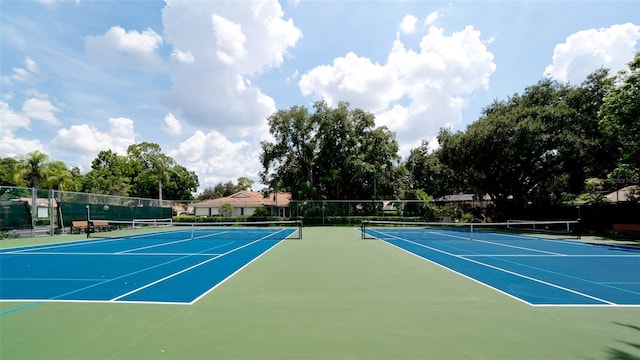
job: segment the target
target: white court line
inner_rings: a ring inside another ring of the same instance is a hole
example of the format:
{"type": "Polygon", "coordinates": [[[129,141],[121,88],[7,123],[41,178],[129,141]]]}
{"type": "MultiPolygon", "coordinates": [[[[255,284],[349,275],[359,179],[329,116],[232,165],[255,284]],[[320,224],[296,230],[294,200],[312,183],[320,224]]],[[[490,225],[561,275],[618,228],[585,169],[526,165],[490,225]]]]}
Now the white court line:
{"type": "MultiPolygon", "coordinates": [[[[143,304],[176,305],[192,305],[222,284],[270,250],[276,246],[272,246],[264,252],[237,270],[226,278],[216,284],[191,302],[169,301],[138,301],[122,300],[114,301],[114,299],[108,300],[80,299],[30,299],[26,298],[20,299],[0,299],[0,303],[26,302],[37,303],[107,303],[112,304],[116,303],[131,304],[143,304]]],[[[176,261],[181,259],[176,259],[165,263],[159,264],[136,271],[111,279],[102,282],[73,292],[75,292],[99,285],[141,272],[149,270],[153,268],[165,265],[170,262],[176,261]]],[[[215,257],[214,260],[251,244],[247,244],[223,254],[210,254],[215,257]]],[[[252,242],[255,242],[266,239],[285,230],[285,229],[280,230],[252,242]]],[[[154,256],[157,254],[121,254],[125,256],[154,256]]],[[[200,254],[188,254],[182,258],[185,258],[190,256],[207,255],[202,253],[200,254]]],[[[114,254],[105,254],[101,253],[98,255],[116,255],[114,254]]],[[[80,255],[77,253],[69,253],[75,255],[80,255]]],[[[174,254],[177,255],[186,255],[184,254],[174,254]]],[[[125,295],[120,295],[119,298],[125,295]]]]}
{"type": "MultiPolygon", "coordinates": [[[[117,301],[122,298],[164,281],[169,279],[205,264],[237,251],[241,249],[249,246],[269,237],[274,234],[271,234],[246,244],[233,249],[227,252],[223,253],[218,256],[201,262],[174,273],[152,282],[133,290],[119,296],[111,299],[110,301],[117,301]]],[[[281,230],[277,232],[284,231],[281,230]]]]}
{"type": "MultiPolygon", "coordinates": [[[[185,238],[187,239],[183,239],[167,242],[136,248],[131,249],[122,251],[115,253],[116,254],[125,254],[131,252],[157,247],[158,247],[175,244],[193,240],[198,238],[185,238]]],[[[220,232],[222,233],[217,233],[210,236],[215,236],[220,235],[225,233],[227,232],[220,232]]]]}
{"type": "MultiPolygon", "coordinates": [[[[640,258],[640,254],[636,255],[624,254],[613,255],[605,254],[593,254],[591,255],[587,254],[583,254],[567,255],[565,254],[560,257],[573,258],[640,258]]],[[[549,255],[527,254],[459,254],[460,256],[469,257],[558,257],[558,255],[549,255]]]]}
{"type": "MultiPolygon", "coordinates": [[[[231,274],[224,279],[217,283],[212,287],[190,302],[191,305],[195,303],[215,289],[237,274],[239,272],[261,257],[272,249],[283,242],[277,242],[279,243],[271,247],[239,268],[231,274]]],[[[265,239],[273,235],[285,231],[283,229],[273,234],[268,235],[261,239],[265,239]]]]}
{"type": "Polygon", "coordinates": [[[558,256],[565,256],[565,254],[547,251],[512,245],[494,242],[490,241],[458,236],[449,234],[445,234],[434,232],[428,232],[435,235],[442,236],[457,238],[469,241],[480,242],[494,245],[504,247],[512,248],[529,251],[536,252],[558,256]]]}
{"type": "Polygon", "coordinates": [[[22,247],[21,246],[22,250],[8,251],[4,251],[0,252],[0,254],[28,254],[35,253],[40,250],[55,249],[73,246],[93,245],[99,243],[116,241],[121,239],[101,239],[99,240],[90,240],[86,241],[82,240],[71,242],[67,242],[58,244],[48,245],[34,245],[22,247]]]}
{"type": "MultiPolygon", "coordinates": [[[[44,255],[58,255],[81,256],[216,256],[220,253],[206,253],[198,252],[200,253],[178,252],[172,252],[160,253],[156,252],[152,253],[112,253],[90,252],[39,252],[35,253],[21,253],[21,255],[35,256],[44,255]]],[[[228,242],[227,245],[233,242],[228,242]]]]}
{"type": "MultiPolygon", "coordinates": [[[[505,269],[478,261],[460,256],[443,250],[438,249],[406,239],[400,237],[392,236],[396,239],[408,242],[418,246],[422,247],[450,256],[466,261],[490,268],[519,277],[549,286],[597,301],[611,305],[616,305],[618,304],[586,294],[555,284],[548,282],[522,274],[505,269]]],[[[495,288],[476,279],[474,279],[477,282],[495,289],[495,288]]],[[[462,274],[441,264],[438,265],[460,274],[462,274]]],[[[473,278],[465,275],[465,277],[473,279],[473,278]]],[[[502,291],[500,292],[504,293],[506,292],[502,291]]],[[[512,297],[518,298],[512,295],[512,297]]],[[[430,261],[435,263],[434,261],[430,261]]]]}
{"type": "Polygon", "coordinates": [[[134,235],[124,236],[113,238],[94,238],[91,240],[78,240],[48,245],[28,245],[15,248],[17,250],[9,251],[4,251],[0,250],[0,255],[5,254],[29,254],[36,253],[41,250],[54,249],[77,246],[92,245],[112,242],[126,240],[142,238],[157,235],[157,233],[151,233],[140,234],[134,235]]]}
{"type": "Polygon", "coordinates": [[[83,282],[94,282],[103,281],[106,279],[102,278],[98,278],[94,279],[90,278],[80,278],[82,279],[74,278],[1,278],[2,281],[60,281],[83,282]]]}

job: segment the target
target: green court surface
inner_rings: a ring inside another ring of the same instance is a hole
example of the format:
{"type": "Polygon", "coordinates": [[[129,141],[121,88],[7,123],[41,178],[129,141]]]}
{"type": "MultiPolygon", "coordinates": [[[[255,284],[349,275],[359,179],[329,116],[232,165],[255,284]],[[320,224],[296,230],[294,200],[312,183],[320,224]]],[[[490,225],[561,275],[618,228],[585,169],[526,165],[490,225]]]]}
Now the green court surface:
{"type": "MultiPolygon", "coordinates": [[[[111,303],[0,303],[0,359],[640,359],[640,307],[533,307],[471,280],[377,240],[362,240],[354,228],[304,228],[303,239],[282,242],[193,305],[167,305],[111,303]]],[[[2,246],[19,245],[43,240],[4,240],[2,246]]],[[[66,241],[72,238],[62,236],[54,240],[66,241]]]]}

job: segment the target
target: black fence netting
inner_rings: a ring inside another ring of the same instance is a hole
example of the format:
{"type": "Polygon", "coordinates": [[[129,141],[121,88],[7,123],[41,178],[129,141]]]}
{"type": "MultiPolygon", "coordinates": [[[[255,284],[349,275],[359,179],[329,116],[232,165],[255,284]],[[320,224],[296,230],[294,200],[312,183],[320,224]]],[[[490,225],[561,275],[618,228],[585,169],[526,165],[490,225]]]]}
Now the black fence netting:
{"type": "Polygon", "coordinates": [[[597,203],[577,205],[565,205],[538,207],[529,207],[522,209],[511,209],[503,213],[503,217],[507,217],[511,219],[556,220],[575,220],[580,219],[580,229],[585,233],[601,234],[605,235],[611,231],[614,224],[640,224],[640,204],[633,202],[622,202],[618,203],[597,203]]]}

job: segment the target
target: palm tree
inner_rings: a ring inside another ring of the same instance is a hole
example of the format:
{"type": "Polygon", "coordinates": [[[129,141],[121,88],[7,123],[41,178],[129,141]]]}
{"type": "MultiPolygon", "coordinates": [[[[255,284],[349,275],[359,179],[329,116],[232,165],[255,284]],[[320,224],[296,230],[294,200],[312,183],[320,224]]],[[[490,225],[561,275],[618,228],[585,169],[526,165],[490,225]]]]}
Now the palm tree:
{"type": "Polygon", "coordinates": [[[161,153],[154,154],[150,154],[148,159],[150,164],[148,171],[153,172],[157,176],[158,182],[159,201],[161,207],[163,198],[162,193],[162,189],[163,183],[167,183],[169,180],[169,176],[172,171],[174,164],[174,160],[170,157],[161,153]]]}
{"type": "Polygon", "coordinates": [[[30,187],[37,189],[40,185],[41,180],[45,178],[47,173],[50,162],[49,156],[37,150],[27,154],[27,156],[19,160],[16,173],[14,175],[14,181],[19,184],[23,184],[30,187]]]}
{"type": "Polygon", "coordinates": [[[67,168],[65,163],[61,161],[57,161],[49,164],[46,172],[44,175],[44,179],[43,184],[49,188],[59,190],[68,190],[73,191],[77,190],[77,184],[74,177],[73,173],[67,168]]]}

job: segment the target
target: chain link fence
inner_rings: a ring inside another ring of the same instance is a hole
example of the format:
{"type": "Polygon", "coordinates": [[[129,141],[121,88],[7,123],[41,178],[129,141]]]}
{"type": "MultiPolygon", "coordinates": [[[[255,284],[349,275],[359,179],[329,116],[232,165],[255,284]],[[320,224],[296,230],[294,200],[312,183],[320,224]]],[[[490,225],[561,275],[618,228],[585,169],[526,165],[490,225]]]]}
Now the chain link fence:
{"type": "Polygon", "coordinates": [[[156,199],[139,198],[74,192],[46,189],[40,189],[6,186],[0,186],[0,231],[3,238],[12,237],[28,237],[47,236],[56,234],[69,233],[72,221],[87,220],[88,213],[92,219],[120,221],[131,221],[135,219],[149,219],[170,218],[173,214],[173,201],[160,201],[156,199]]]}

